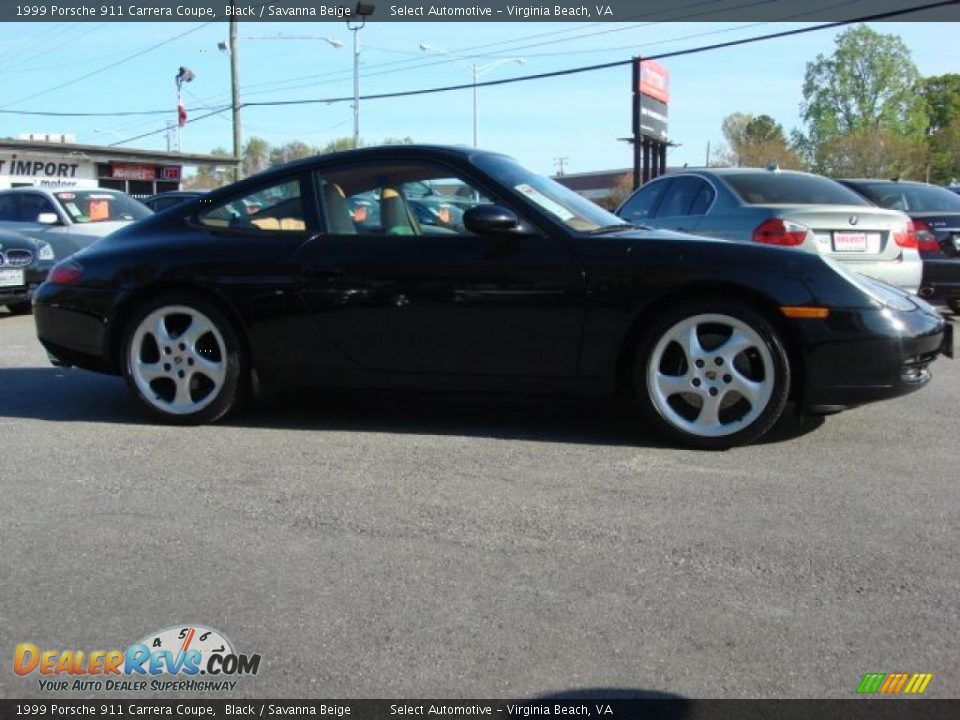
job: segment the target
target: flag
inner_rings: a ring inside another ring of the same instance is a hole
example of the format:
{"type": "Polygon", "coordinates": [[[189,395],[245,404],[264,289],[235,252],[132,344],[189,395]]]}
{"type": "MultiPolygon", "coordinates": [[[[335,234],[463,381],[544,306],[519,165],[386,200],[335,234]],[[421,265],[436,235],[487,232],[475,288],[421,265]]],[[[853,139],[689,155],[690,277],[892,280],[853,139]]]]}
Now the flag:
{"type": "Polygon", "coordinates": [[[187,111],[182,103],[178,105],[178,125],[182,128],[186,124],[188,116],[187,115],[187,111]]]}

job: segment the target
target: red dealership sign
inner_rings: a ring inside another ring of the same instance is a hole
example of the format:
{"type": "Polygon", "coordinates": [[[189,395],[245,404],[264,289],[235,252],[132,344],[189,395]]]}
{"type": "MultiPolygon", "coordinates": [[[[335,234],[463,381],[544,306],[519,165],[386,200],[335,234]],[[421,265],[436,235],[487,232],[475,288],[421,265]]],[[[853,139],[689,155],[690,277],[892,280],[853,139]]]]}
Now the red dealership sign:
{"type": "Polygon", "coordinates": [[[665,68],[652,60],[641,60],[640,67],[639,93],[652,97],[666,104],[669,100],[669,71],[665,68]]]}
{"type": "Polygon", "coordinates": [[[129,164],[113,163],[111,166],[111,177],[116,179],[135,180],[153,180],[156,176],[156,167],[152,165],[129,164]]]}

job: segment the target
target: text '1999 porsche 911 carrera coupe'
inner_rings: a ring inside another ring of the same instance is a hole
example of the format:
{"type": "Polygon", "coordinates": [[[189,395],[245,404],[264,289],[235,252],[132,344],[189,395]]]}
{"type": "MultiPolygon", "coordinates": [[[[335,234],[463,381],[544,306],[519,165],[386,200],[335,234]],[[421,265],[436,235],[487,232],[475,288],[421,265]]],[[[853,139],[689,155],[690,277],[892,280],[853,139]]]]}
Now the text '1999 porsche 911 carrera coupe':
{"type": "Polygon", "coordinates": [[[953,328],[920,299],[815,254],[759,244],[737,243],[633,226],[505,156],[473,149],[407,145],[364,149],[309,158],[267,171],[135,223],[55,266],[33,299],[38,336],[55,362],[125,376],[133,395],[147,410],[166,421],[185,424],[215,421],[231,410],[250,383],[322,387],[475,390],[632,396],[647,419],[681,444],[716,450],[754,441],[770,430],[792,400],[802,413],[824,414],[918,390],[930,381],[930,364],[942,353],[953,354],[953,328]],[[426,195],[431,201],[429,217],[412,209],[426,195]]]}

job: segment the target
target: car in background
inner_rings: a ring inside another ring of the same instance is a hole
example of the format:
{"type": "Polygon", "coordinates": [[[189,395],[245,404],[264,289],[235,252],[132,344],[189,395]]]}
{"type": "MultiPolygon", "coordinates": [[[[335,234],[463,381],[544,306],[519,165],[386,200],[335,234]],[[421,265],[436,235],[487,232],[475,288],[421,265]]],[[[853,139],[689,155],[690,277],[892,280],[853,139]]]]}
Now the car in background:
{"type": "Polygon", "coordinates": [[[55,266],[33,299],[37,334],[54,362],[124,376],[135,401],[157,418],[176,424],[210,423],[230,412],[248,383],[349,388],[585,393],[607,398],[632,397],[646,418],[677,441],[698,448],[720,449],[754,441],[772,429],[792,399],[803,413],[825,414],[918,390],[930,381],[932,364],[942,352],[955,353],[952,326],[922,300],[854,272],[822,256],[756,243],[738,243],[634,227],[560,184],[531,172],[504,155],[467,148],[405,145],[326,154],[271,169],[124,229],[55,266]],[[465,185],[460,226],[421,225],[409,207],[404,188],[419,181],[441,186],[465,185]],[[359,222],[350,197],[377,204],[379,223],[359,222]]]}
{"type": "Polygon", "coordinates": [[[841,183],[857,192],[880,207],[902,211],[912,219],[918,240],[918,247],[923,263],[923,278],[919,294],[931,303],[948,305],[954,312],[960,312],[960,197],[944,188],[920,182],[876,179],[841,179],[841,183]]]}
{"type": "Polygon", "coordinates": [[[960,194],[960,186],[950,186],[946,189],[954,193],[959,194],[960,194]]]}
{"type": "Polygon", "coordinates": [[[154,212],[159,212],[205,195],[206,191],[202,191],[182,190],[184,191],[170,191],[156,194],[139,200],[140,202],[148,207],[154,212]]]}
{"type": "Polygon", "coordinates": [[[31,311],[31,298],[36,288],[45,280],[50,269],[54,263],[54,252],[48,243],[8,231],[0,231],[0,305],[5,305],[12,314],[25,314],[31,311]]]}
{"type": "Polygon", "coordinates": [[[900,212],[878,208],[854,191],[828,178],[807,173],[769,168],[708,168],[680,170],[660,177],[642,186],[616,210],[616,214],[627,222],[728,240],[752,242],[806,250],[842,263],[848,268],[916,293],[921,285],[922,267],[916,236],[909,218],[900,212]]]}
{"type": "Polygon", "coordinates": [[[57,259],[63,259],[130,223],[150,216],[152,211],[123,192],[102,188],[68,189],[33,186],[28,187],[0,190],[0,229],[10,230],[44,241],[52,247],[57,259]]]}

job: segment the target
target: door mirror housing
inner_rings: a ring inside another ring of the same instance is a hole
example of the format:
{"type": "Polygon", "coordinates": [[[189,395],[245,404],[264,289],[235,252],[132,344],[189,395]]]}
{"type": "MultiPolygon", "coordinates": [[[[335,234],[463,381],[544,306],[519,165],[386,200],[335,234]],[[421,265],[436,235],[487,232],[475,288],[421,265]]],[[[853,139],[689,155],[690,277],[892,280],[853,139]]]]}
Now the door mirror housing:
{"type": "Polygon", "coordinates": [[[37,222],[41,224],[48,225],[56,225],[60,223],[60,220],[56,213],[48,212],[41,212],[37,217],[37,222]]]}
{"type": "Polygon", "coordinates": [[[501,206],[485,204],[473,207],[465,211],[462,222],[468,231],[479,234],[501,233],[514,231],[520,229],[520,221],[516,214],[510,210],[501,206]]]}

